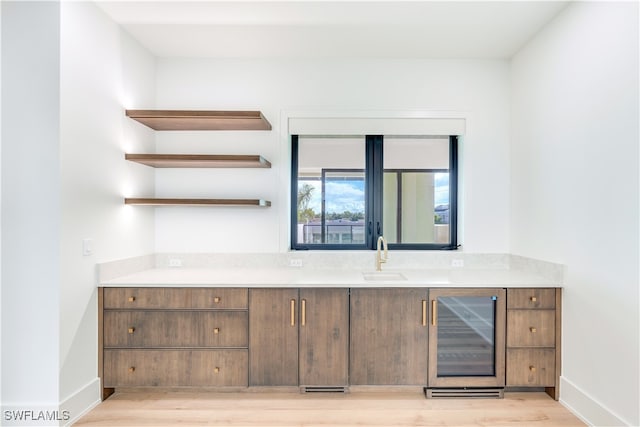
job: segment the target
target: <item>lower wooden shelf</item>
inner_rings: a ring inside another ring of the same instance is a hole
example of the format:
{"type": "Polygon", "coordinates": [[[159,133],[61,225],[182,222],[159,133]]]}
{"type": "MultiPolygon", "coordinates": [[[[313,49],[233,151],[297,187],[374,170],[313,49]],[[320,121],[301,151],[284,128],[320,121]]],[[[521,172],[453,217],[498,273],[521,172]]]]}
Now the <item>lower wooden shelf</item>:
{"type": "Polygon", "coordinates": [[[192,199],[170,198],[125,198],[123,202],[127,205],[162,206],[210,206],[244,206],[267,207],[271,207],[271,202],[263,199],[192,199]]]}

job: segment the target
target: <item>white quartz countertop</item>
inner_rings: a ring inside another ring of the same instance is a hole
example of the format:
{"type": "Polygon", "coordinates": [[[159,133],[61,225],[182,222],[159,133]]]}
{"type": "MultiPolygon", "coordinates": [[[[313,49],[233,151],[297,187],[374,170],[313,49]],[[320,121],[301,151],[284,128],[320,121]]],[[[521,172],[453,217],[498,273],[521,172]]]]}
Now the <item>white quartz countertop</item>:
{"type": "Polygon", "coordinates": [[[370,270],[293,268],[155,268],[141,271],[100,282],[98,286],[111,287],[252,287],[347,287],[351,288],[384,287],[561,287],[561,282],[531,272],[512,269],[421,269],[384,270],[380,273],[370,270]]]}

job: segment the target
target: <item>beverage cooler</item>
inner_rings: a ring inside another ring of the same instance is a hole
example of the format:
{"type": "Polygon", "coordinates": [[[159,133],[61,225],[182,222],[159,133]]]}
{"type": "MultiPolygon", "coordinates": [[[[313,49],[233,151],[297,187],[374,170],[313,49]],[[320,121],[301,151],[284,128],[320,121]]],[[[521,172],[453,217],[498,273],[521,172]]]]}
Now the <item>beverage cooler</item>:
{"type": "Polygon", "coordinates": [[[429,325],[428,386],[425,391],[428,397],[502,397],[505,384],[505,342],[506,290],[499,288],[471,289],[429,289],[429,325]]]}

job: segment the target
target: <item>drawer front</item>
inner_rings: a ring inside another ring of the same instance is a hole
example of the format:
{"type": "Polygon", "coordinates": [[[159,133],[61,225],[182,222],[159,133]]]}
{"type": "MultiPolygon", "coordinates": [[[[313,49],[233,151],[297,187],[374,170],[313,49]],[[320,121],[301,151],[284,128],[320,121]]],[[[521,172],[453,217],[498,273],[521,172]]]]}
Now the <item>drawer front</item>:
{"type": "Polygon", "coordinates": [[[110,310],[104,312],[104,347],[248,347],[248,315],[246,311],[120,311],[110,310]]]}
{"type": "Polygon", "coordinates": [[[104,309],[248,309],[248,290],[236,288],[104,288],[104,309]]]}
{"type": "Polygon", "coordinates": [[[165,387],[206,387],[229,386],[248,387],[248,350],[237,350],[104,350],[104,387],[150,387],[154,386],[165,387]]]}
{"type": "Polygon", "coordinates": [[[551,349],[508,349],[506,361],[506,386],[555,387],[555,350],[551,349]]]}
{"type": "Polygon", "coordinates": [[[551,309],[555,308],[556,302],[556,289],[550,288],[532,288],[528,289],[507,289],[507,309],[551,309]]]}
{"type": "Polygon", "coordinates": [[[507,347],[555,347],[555,310],[507,310],[507,347]]]}

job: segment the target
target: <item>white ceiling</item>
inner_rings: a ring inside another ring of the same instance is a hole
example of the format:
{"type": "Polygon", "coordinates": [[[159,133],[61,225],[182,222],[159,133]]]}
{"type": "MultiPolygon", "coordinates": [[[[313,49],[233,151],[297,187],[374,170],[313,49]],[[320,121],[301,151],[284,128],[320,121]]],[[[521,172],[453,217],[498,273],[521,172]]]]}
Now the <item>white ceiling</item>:
{"type": "Polygon", "coordinates": [[[509,58],[567,5],[566,1],[352,1],[269,1],[96,1],[101,8],[152,53],[159,57],[296,58],[332,57],[409,58],[509,58]]]}

